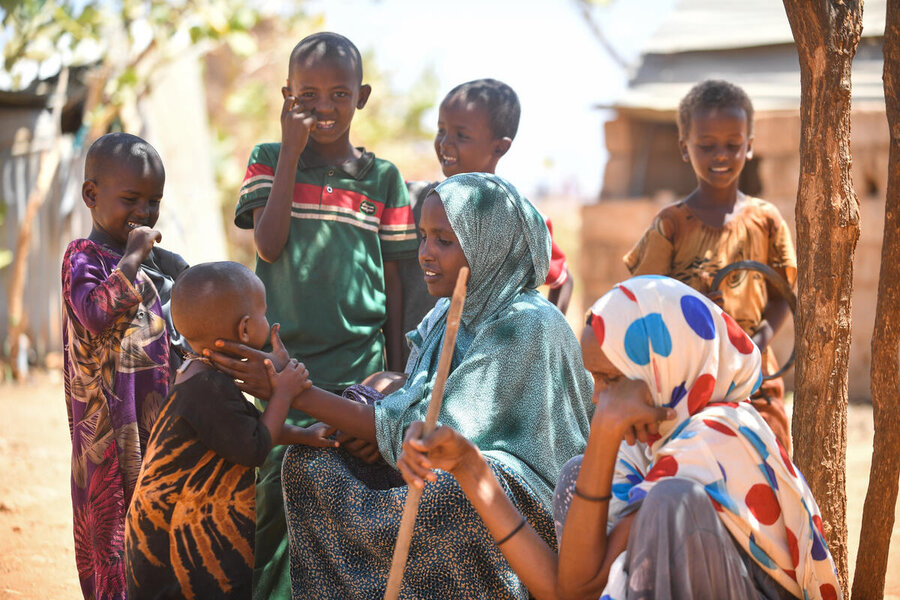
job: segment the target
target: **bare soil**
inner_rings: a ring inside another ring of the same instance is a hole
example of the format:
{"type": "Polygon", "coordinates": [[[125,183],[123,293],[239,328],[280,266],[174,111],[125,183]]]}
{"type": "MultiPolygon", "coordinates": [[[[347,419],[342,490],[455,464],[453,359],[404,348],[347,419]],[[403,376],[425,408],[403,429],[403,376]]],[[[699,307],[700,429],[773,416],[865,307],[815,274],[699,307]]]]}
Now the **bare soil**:
{"type": "MultiPolygon", "coordinates": [[[[0,599],[80,598],[80,593],[74,559],[69,475],[71,450],[61,378],[57,373],[35,375],[33,381],[24,385],[0,384],[0,529],[0,599]]],[[[847,498],[851,572],[855,564],[862,510],[868,478],[872,447],[872,409],[865,405],[852,405],[848,412],[847,498]]],[[[893,530],[885,597],[900,600],[900,509],[893,530]]]]}

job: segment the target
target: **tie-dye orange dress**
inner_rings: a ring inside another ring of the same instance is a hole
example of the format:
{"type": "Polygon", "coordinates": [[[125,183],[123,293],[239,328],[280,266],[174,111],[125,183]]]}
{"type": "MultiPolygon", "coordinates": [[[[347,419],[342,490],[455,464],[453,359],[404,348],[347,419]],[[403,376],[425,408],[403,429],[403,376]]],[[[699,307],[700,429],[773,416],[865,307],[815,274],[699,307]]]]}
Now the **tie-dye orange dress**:
{"type": "Polygon", "coordinates": [[[126,521],[125,540],[126,574],[129,600],[148,598],[251,598],[252,572],[256,516],[255,495],[255,468],[263,463],[272,446],[271,437],[256,408],[246,400],[232,379],[218,371],[208,370],[197,374],[174,386],[152,432],[134,496],[126,521]]]}
{"type": "MultiPolygon", "coordinates": [[[[747,196],[743,208],[732,220],[720,227],[708,225],[698,218],[683,199],[662,209],[637,244],[624,257],[625,265],[633,275],[658,274],[674,278],[707,295],[715,274],[722,268],[737,261],[754,260],[770,266],[793,286],[796,278],[796,256],[788,226],[775,206],[761,199],[747,196]]],[[[760,273],[753,271],[735,271],[725,279],[720,287],[723,296],[724,308],[741,326],[748,335],[755,333],[762,319],[768,300],[765,278],[760,273]]],[[[763,390],[768,398],[753,401],[784,446],[790,450],[789,426],[784,409],[784,386],[782,378],[766,381],[763,390]]],[[[776,372],[778,365],[770,348],[764,354],[764,373],[776,372]]]]}

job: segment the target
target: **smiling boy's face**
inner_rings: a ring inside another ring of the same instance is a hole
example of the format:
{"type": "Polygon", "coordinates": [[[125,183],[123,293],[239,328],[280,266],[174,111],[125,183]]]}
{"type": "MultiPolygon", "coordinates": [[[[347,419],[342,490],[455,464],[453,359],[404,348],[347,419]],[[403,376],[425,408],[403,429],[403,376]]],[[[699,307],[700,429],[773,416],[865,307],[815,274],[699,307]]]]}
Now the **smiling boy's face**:
{"type": "Polygon", "coordinates": [[[370,86],[360,84],[358,72],[349,61],[330,59],[319,60],[312,57],[297,60],[291,64],[286,86],[281,89],[285,98],[293,96],[303,111],[309,112],[316,117],[316,123],[310,133],[311,140],[320,145],[329,145],[343,142],[349,138],[349,129],[355,110],[364,108],[371,91],[370,86]]]}
{"type": "Polygon", "coordinates": [[[159,211],[165,180],[165,174],[150,161],[122,161],[107,169],[95,179],[89,179],[84,182],[82,190],[83,200],[90,210],[94,227],[102,231],[123,248],[127,242],[130,231],[140,226],[154,227],[159,217],[159,211]]]}
{"type": "Polygon", "coordinates": [[[511,138],[495,138],[487,108],[476,102],[467,102],[458,98],[447,98],[439,108],[438,129],[434,142],[435,151],[445,177],[462,173],[479,172],[494,173],[498,161],[508,149],[511,143],[511,138]]]}

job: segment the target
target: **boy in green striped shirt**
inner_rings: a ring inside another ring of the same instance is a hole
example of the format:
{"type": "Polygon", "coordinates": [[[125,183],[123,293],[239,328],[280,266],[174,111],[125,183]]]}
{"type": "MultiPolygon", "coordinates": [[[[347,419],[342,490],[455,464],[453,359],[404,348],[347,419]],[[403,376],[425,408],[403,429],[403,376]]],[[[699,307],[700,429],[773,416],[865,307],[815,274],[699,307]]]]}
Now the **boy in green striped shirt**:
{"type": "MultiPolygon", "coordinates": [[[[283,88],[282,143],[258,144],[251,154],[235,215],[236,226],[253,230],[258,254],[256,272],[266,286],[269,321],[281,323],[281,338],[290,355],[304,361],[316,386],[340,394],[343,388],[386,368],[402,371],[402,294],[396,261],[415,257],[418,245],[405,183],[395,165],[349,143],[350,125],[356,109],[364,108],[372,88],[363,84],[360,52],[348,38],[332,33],[317,33],[303,39],[291,53],[287,85],[283,88]]],[[[289,565],[280,473],[283,449],[273,451],[260,471],[257,489],[257,526],[254,598],[290,598],[289,565]]],[[[312,420],[299,412],[288,416],[288,422],[305,427],[312,420]]]]}

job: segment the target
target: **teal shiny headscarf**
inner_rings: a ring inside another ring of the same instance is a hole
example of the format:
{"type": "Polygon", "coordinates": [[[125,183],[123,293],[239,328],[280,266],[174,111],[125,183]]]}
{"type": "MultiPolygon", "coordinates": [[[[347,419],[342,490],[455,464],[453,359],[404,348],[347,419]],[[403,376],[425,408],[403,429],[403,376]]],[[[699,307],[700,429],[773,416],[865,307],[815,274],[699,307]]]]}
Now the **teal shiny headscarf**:
{"type": "Polygon", "coordinates": [[[465,326],[472,327],[482,318],[492,314],[523,289],[535,289],[545,281],[549,268],[551,245],[549,232],[542,216],[510,183],[494,175],[474,173],[452,176],[434,189],[440,197],[451,225],[460,242],[471,271],[462,321],[465,326]]]}
{"type": "MultiPolygon", "coordinates": [[[[491,174],[466,174],[451,177],[436,188],[471,270],[463,316],[439,419],[475,443],[485,455],[506,464],[524,479],[548,508],[560,469],[569,458],[583,451],[589,430],[592,383],[583,366],[579,345],[564,316],[534,289],[547,277],[550,252],[549,232],[541,215],[511,184],[491,174]]],[[[375,404],[377,442],[383,458],[395,466],[405,430],[412,421],[424,419],[436,375],[449,301],[442,298],[411,337],[415,357],[407,368],[409,377],[404,387],[375,404]]]]}

